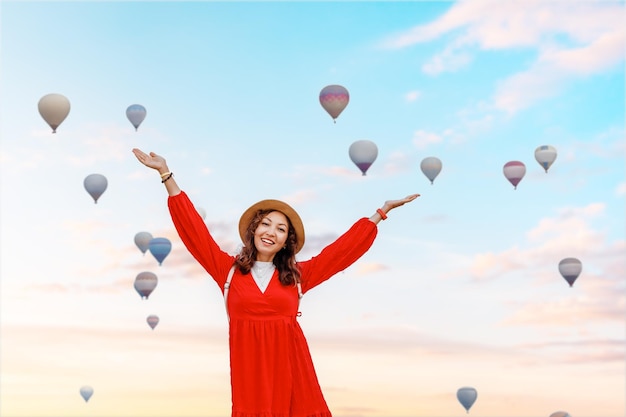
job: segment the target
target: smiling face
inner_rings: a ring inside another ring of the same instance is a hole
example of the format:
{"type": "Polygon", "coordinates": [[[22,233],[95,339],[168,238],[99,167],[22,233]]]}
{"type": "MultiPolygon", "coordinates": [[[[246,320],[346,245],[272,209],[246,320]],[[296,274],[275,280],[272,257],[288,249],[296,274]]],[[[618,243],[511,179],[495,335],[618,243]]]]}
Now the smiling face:
{"type": "Polygon", "coordinates": [[[287,217],[279,211],[273,211],[263,216],[254,233],[254,244],[257,250],[257,261],[262,261],[267,262],[272,261],[275,255],[285,246],[289,231],[289,222],[287,217]]]}

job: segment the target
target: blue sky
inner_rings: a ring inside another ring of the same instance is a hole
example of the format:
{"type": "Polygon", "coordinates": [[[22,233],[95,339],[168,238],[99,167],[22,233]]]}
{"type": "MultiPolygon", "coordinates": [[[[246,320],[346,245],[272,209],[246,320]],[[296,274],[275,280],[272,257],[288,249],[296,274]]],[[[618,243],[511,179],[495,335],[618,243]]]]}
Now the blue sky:
{"type": "Polygon", "coordinates": [[[137,163],[130,150],[135,147],[165,155],[180,186],[207,212],[206,223],[225,250],[236,252],[238,216],[257,199],[280,198],[296,207],[304,221],[308,238],[300,258],[312,257],[359,218],[370,215],[387,200],[418,192],[420,199],[389,214],[372,249],[354,265],[303,299],[301,320],[330,408],[337,417],[447,417],[465,413],[454,394],[461,386],[474,386],[479,393],[470,415],[525,417],[565,410],[577,417],[615,417],[624,415],[624,337],[626,256],[624,140],[624,2],[473,1],[465,2],[1,2],[0,7],[0,191],[0,416],[228,416],[230,408],[226,319],[219,289],[184,249],[169,219],[165,191],[156,174],[137,163]],[[54,135],[36,110],[39,99],[47,93],[63,93],[71,102],[71,112],[54,135]],[[134,245],[133,236],[142,230],[171,239],[174,248],[162,266],[134,245]],[[318,102],[321,88],[338,83],[350,91],[350,102],[335,124],[318,102]],[[376,142],[379,156],[364,177],[348,157],[349,144],[362,138],[376,142]],[[160,282],[149,300],[142,300],[132,287],[135,276],[142,271],[156,272],[160,282]],[[581,259],[584,271],[571,289],[558,273],[557,263],[567,256],[581,259]],[[110,184],[96,205],[82,186],[83,178],[92,173],[103,173],[110,184]],[[528,172],[515,191],[503,175],[502,166],[511,159],[524,162],[528,172]],[[549,144],[559,155],[547,174],[533,158],[536,146],[549,144]],[[444,167],[432,186],[419,169],[421,159],[437,155],[444,167]],[[124,115],[126,107],[136,103],[146,106],[148,116],[136,132],[124,115]],[[94,386],[94,396],[86,404],[77,392],[84,384],[94,386]],[[144,318],[157,313],[161,321],[153,332],[144,318]]]}

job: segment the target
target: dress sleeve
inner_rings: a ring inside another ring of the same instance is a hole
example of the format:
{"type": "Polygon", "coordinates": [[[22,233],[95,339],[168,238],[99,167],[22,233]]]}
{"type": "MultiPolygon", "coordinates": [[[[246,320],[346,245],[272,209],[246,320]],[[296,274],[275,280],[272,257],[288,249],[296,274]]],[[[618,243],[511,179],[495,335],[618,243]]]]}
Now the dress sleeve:
{"type": "Polygon", "coordinates": [[[233,263],[235,258],[222,250],[212,237],[206,225],[185,192],[182,192],[176,195],[168,197],[168,206],[172,220],[180,238],[189,252],[211,276],[222,289],[223,287],[229,270],[233,263]]]}
{"type": "Polygon", "coordinates": [[[360,219],[345,233],[332,243],[327,246],[316,256],[307,261],[298,262],[301,273],[302,292],[304,293],[345,269],[351,265],[369,250],[377,234],[378,229],[375,223],[364,217],[360,219]]]}

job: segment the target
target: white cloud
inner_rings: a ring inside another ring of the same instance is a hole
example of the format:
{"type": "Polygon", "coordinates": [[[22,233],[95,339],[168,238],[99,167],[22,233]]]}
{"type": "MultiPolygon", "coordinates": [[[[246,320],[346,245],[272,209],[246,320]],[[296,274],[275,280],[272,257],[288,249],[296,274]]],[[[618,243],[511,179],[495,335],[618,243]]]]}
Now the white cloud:
{"type": "MultiPolygon", "coordinates": [[[[599,263],[598,267],[611,268],[612,259],[618,259],[623,256],[618,249],[624,245],[624,241],[612,242],[608,241],[604,233],[599,232],[592,227],[592,222],[603,217],[605,210],[605,203],[593,203],[586,206],[563,209],[555,216],[545,218],[539,221],[537,225],[526,233],[525,247],[514,247],[497,252],[489,252],[477,254],[471,267],[472,275],[476,280],[488,280],[518,271],[522,268],[529,270],[543,270],[545,265],[551,265],[552,271],[560,259],[567,256],[584,257],[595,260],[599,263]]],[[[539,273],[535,275],[540,280],[544,277],[539,273]]],[[[613,271],[617,273],[625,273],[622,265],[622,271],[613,271]]],[[[619,265],[618,261],[613,265],[619,265]]]]}
{"type": "Polygon", "coordinates": [[[626,45],[625,33],[623,29],[617,29],[602,34],[591,43],[577,48],[563,49],[559,49],[552,51],[545,51],[540,60],[548,63],[555,68],[565,72],[582,75],[592,74],[609,68],[619,63],[624,57],[624,52],[626,45]]]}
{"type": "Polygon", "coordinates": [[[415,162],[415,157],[405,152],[392,152],[389,156],[385,162],[383,167],[383,171],[385,175],[392,176],[398,174],[409,172],[412,168],[415,162]]]}
{"type": "Polygon", "coordinates": [[[614,30],[603,34],[589,44],[576,48],[568,48],[550,45],[543,47],[537,60],[526,70],[513,75],[501,82],[498,86],[493,99],[495,107],[509,113],[513,113],[528,106],[534,102],[553,95],[562,89],[564,84],[574,76],[584,76],[604,71],[621,62],[624,57],[625,35],[623,30],[614,30]]]}
{"type": "Polygon", "coordinates": [[[498,109],[513,113],[530,105],[535,101],[554,95],[572,76],[584,76],[607,70],[624,60],[626,32],[623,19],[624,10],[622,2],[548,2],[539,0],[515,1],[488,0],[484,1],[461,1],[455,4],[441,17],[430,23],[416,27],[383,41],[383,47],[393,49],[405,48],[420,43],[429,42],[452,33],[452,40],[423,65],[423,72],[433,75],[443,72],[457,71],[470,63],[475,49],[497,50],[529,48],[538,50],[538,58],[525,69],[500,82],[493,100],[498,109]]]}
{"type": "Polygon", "coordinates": [[[551,96],[558,92],[561,87],[563,81],[560,77],[558,72],[553,69],[540,64],[536,64],[526,71],[520,72],[500,82],[497,86],[493,99],[495,108],[505,111],[510,114],[514,113],[529,106],[534,102],[551,96]]]}
{"type": "Polygon", "coordinates": [[[510,316],[501,321],[505,325],[527,325],[547,327],[562,327],[567,326],[576,327],[585,322],[598,321],[622,321],[626,305],[626,299],[619,294],[612,296],[613,305],[605,304],[606,298],[602,299],[580,296],[570,296],[552,300],[537,302],[531,302],[522,306],[510,316]]]}
{"type": "Polygon", "coordinates": [[[294,204],[301,205],[307,202],[314,201],[318,197],[318,193],[316,190],[308,189],[299,189],[298,191],[290,195],[282,197],[283,200],[289,202],[290,204],[294,204]]]}
{"type": "Polygon", "coordinates": [[[443,142],[443,136],[432,132],[428,132],[424,130],[419,130],[414,132],[412,140],[413,144],[419,149],[423,149],[433,144],[438,144],[443,142]]]}
{"type": "Polygon", "coordinates": [[[604,203],[593,203],[585,206],[565,208],[559,211],[553,216],[542,219],[526,233],[526,239],[511,247],[498,251],[477,253],[469,266],[470,275],[476,284],[489,288],[496,286],[520,285],[520,291],[531,291],[534,296],[521,298],[512,293],[503,300],[509,312],[498,323],[503,326],[526,326],[550,334],[571,335],[572,331],[599,334],[622,322],[626,311],[626,295],[622,277],[626,275],[626,242],[623,238],[611,239],[594,224],[603,221],[606,208],[604,203]],[[581,273],[571,289],[559,273],[558,262],[565,257],[578,257],[584,265],[581,273]]]}
{"type": "Polygon", "coordinates": [[[415,101],[421,96],[421,92],[416,90],[414,90],[405,94],[405,99],[407,102],[411,102],[415,101]]]}
{"type": "Polygon", "coordinates": [[[555,283],[567,290],[567,283],[559,276],[557,264],[564,257],[577,257],[583,261],[583,272],[575,284],[574,289],[584,287],[574,294],[566,293],[560,298],[533,298],[513,307],[514,313],[501,322],[506,325],[577,326],[584,322],[590,322],[622,320],[626,306],[622,278],[626,273],[625,254],[626,240],[610,241],[605,234],[594,229],[592,225],[595,220],[604,217],[605,203],[593,203],[586,206],[562,209],[556,216],[543,219],[526,234],[526,243],[498,252],[478,253],[470,269],[475,281],[486,281],[518,275],[524,277],[526,285],[550,286],[555,283]]]}
{"type": "Polygon", "coordinates": [[[432,75],[436,75],[443,72],[453,72],[465,67],[472,61],[472,55],[466,52],[461,52],[455,47],[447,47],[442,52],[437,54],[421,67],[426,74],[432,75]]]}
{"type": "Polygon", "coordinates": [[[386,265],[378,263],[370,262],[362,262],[357,265],[357,270],[356,272],[357,276],[361,276],[389,269],[386,265]]]}

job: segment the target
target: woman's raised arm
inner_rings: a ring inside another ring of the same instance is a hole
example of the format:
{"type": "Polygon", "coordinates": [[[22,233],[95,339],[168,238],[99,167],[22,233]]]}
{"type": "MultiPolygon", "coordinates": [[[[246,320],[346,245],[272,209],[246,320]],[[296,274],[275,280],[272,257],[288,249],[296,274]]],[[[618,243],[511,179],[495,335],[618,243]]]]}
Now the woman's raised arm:
{"type": "Polygon", "coordinates": [[[174,179],[173,174],[168,167],[165,158],[153,152],[147,154],[139,149],[135,148],[132,151],[138,160],[147,167],[157,170],[161,177],[161,181],[165,186],[169,196],[174,196],[179,194],[181,190],[174,179]]]}
{"type": "Polygon", "coordinates": [[[384,203],[382,207],[376,210],[376,211],[369,219],[377,225],[381,220],[385,220],[387,217],[387,213],[391,210],[414,200],[421,195],[419,194],[412,194],[402,199],[394,200],[388,200],[384,203]]]}

